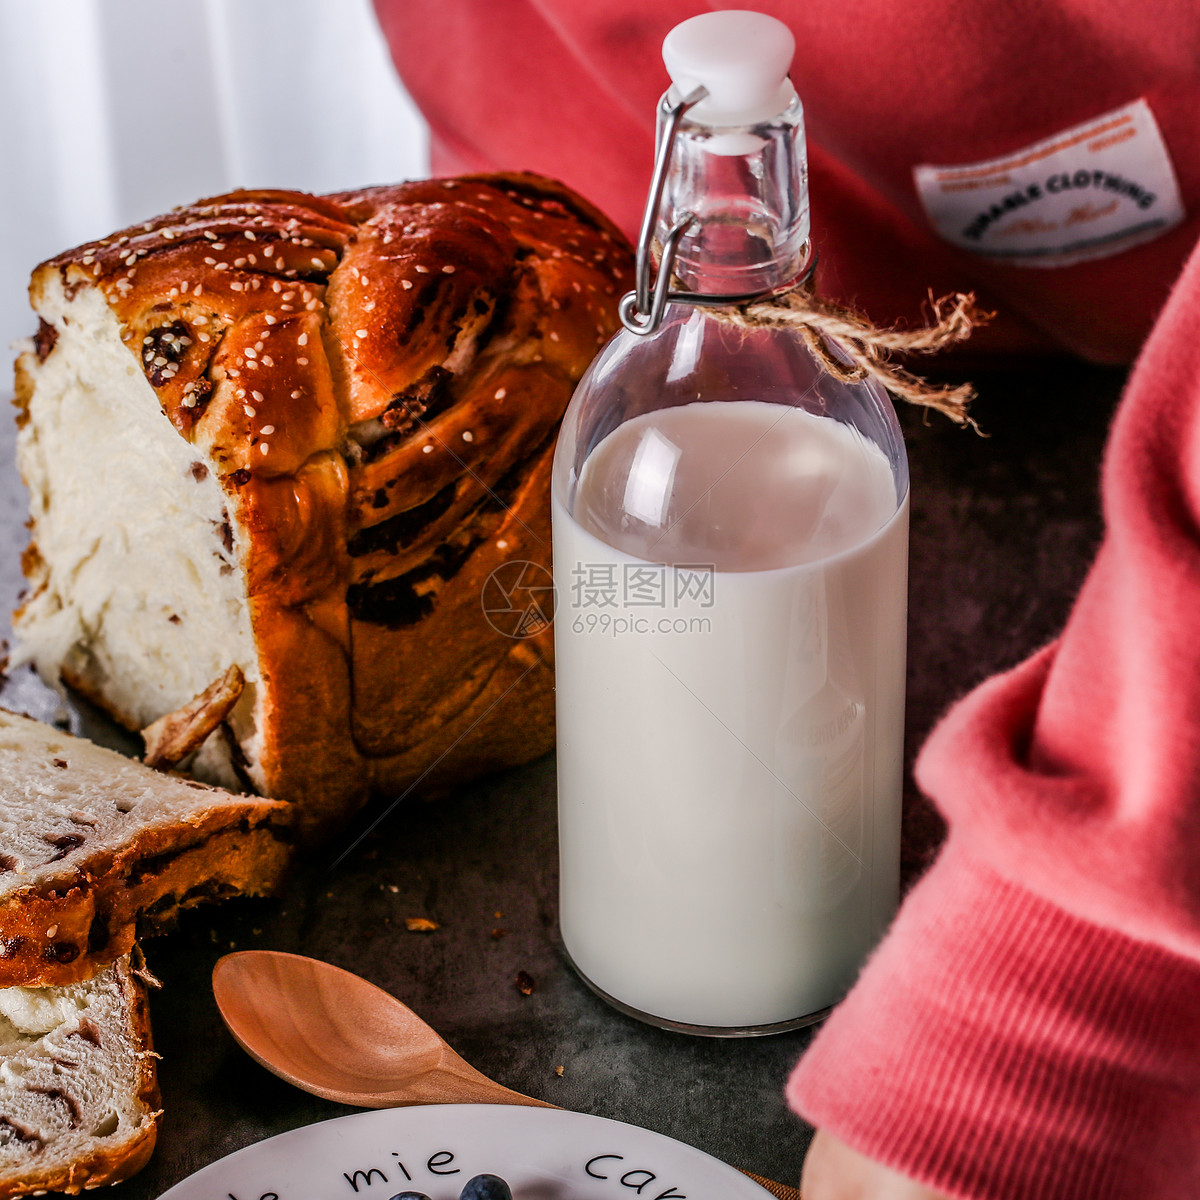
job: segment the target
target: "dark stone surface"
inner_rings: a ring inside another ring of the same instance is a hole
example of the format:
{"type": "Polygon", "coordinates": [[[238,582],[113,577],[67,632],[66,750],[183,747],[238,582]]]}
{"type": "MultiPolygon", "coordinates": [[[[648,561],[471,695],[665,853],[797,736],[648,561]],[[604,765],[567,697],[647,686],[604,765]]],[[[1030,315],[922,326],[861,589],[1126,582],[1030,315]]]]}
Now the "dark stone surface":
{"type": "MultiPolygon", "coordinates": [[[[477,1068],[510,1087],[564,1106],[645,1126],[684,1140],[734,1164],[794,1184],[810,1133],[786,1108],[780,1094],[787,1072],[812,1035],[807,1031],[756,1040],[698,1040],[646,1027],[608,1008],[583,986],[564,962],[556,936],[556,858],[553,760],[546,759],[434,802],[405,802],[335,869],[339,846],[305,867],[281,901],[243,901],[187,914],[177,931],[146,946],[150,964],[165,984],[152,1006],[165,1111],[157,1156],[140,1176],[109,1193],[116,1200],[144,1200],[226,1153],[275,1133],[350,1111],[291,1088],[254,1064],[226,1035],[212,999],[208,976],[216,959],[231,948],[277,948],[312,954],[357,972],[405,1000],[477,1068]],[[441,925],[433,934],[408,933],[403,918],[425,916],[441,925]],[[522,996],[513,982],[519,970],[536,980],[532,995],[522,996]]],[[[991,672],[1014,664],[1060,629],[1101,534],[1098,489],[1100,450],[1122,381],[1122,372],[1052,363],[983,379],[976,416],[990,436],[982,439],[935,416],[903,413],[912,464],[913,498],[908,743],[910,758],[947,703],[991,672]]],[[[17,563],[26,505],[7,448],[0,492],[0,601],[7,607],[20,586],[17,563]]],[[[909,882],[927,865],[942,835],[940,819],[908,784],[903,865],[909,882]]],[[[24,671],[6,683],[2,703],[52,720],[59,702],[24,671]]],[[[72,700],[58,718],[102,741],[130,748],[103,719],[72,700]]]]}

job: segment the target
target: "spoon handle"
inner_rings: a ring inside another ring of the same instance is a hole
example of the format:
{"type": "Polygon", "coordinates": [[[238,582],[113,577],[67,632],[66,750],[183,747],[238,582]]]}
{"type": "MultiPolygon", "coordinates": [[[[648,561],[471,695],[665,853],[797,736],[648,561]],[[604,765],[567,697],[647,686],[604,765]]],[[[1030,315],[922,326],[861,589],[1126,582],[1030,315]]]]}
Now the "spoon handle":
{"type": "MultiPolygon", "coordinates": [[[[429,1081],[445,1097],[437,1102],[447,1103],[487,1103],[520,1105],[536,1107],[554,1108],[558,1106],[517,1092],[502,1085],[479,1072],[447,1046],[434,1076],[432,1072],[429,1081]]],[[[409,1095],[412,1091],[411,1087],[405,1090],[409,1095]]]]}

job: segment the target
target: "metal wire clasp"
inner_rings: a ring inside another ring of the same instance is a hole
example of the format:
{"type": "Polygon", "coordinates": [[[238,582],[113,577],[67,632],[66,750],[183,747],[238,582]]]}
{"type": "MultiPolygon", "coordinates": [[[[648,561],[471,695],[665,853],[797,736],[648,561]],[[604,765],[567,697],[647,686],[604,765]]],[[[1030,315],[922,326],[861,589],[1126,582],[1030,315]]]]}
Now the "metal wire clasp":
{"type": "Polygon", "coordinates": [[[654,233],[679,125],[687,111],[707,96],[707,89],[700,87],[668,108],[668,120],[657,147],[654,170],[640,231],[636,255],[636,290],[624,295],[619,302],[618,312],[624,327],[634,334],[649,335],[658,329],[667,303],[671,298],[670,281],[680,238],[696,217],[690,213],[681,214],[664,239],[657,278],[651,286],[651,253],[654,233]]]}
{"type": "MultiPolygon", "coordinates": [[[[681,213],[663,240],[657,277],[651,284],[652,247],[667,176],[680,123],[687,112],[708,95],[706,88],[700,87],[667,108],[668,119],[657,147],[654,171],[638,240],[636,262],[636,290],[625,294],[619,302],[618,311],[623,326],[632,333],[642,336],[653,334],[659,328],[668,302],[710,307],[730,306],[757,300],[770,293],[712,294],[672,290],[670,286],[679,243],[683,235],[697,218],[690,212],[681,213]]],[[[810,245],[802,278],[810,276],[814,260],[810,245]]]]}

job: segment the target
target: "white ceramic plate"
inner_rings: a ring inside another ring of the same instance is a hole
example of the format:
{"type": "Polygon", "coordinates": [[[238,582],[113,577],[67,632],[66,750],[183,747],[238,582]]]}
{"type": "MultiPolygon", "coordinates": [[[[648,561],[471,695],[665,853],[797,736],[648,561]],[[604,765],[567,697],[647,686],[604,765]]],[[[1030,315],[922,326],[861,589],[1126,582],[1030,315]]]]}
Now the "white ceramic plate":
{"type": "Polygon", "coordinates": [[[368,1111],[293,1130],[238,1151],[195,1173],[163,1194],[160,1200],[384,1200],[408,1189],[424,1193],[432,1200],[456,1200],[463,1185],[475,1174],[492,1173],[507,1179],[517,1200],[762,1200],[770,1194],[735,1169],[694,1148],[643,1128],[571,1111],[499,1105],[442,1105],[368,1111]]]}

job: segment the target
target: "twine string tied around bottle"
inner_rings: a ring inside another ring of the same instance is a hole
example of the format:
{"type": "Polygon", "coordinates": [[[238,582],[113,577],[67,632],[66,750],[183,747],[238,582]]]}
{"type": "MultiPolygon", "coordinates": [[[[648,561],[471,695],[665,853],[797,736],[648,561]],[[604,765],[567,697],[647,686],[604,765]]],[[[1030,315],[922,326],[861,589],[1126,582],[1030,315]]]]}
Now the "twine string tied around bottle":
{"type": "Polygon", "coordinates": [[[977,392],[970,383],[935,384],[892,362],[890,354],[933,354],[966,340],[974,330],[994,315],[979,308],[972,293],[956,293],[937,299],[930,295],[931,324],[911,329],[878,327],[860,312],[816,294],[810,278],[785,292],[710,311],[716,320],[745,329],[790,329],[800,335],[824,369],[841,382],[855,382],[871,378],[901,400],[941,412],[953,421],[979,430],[967,411],[977,392]]]}

